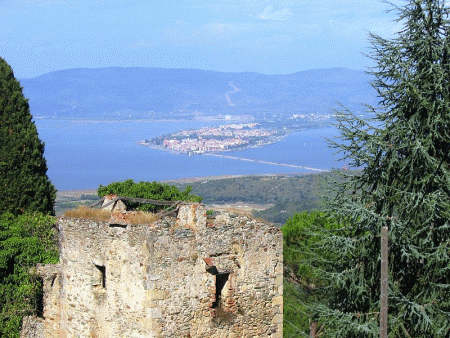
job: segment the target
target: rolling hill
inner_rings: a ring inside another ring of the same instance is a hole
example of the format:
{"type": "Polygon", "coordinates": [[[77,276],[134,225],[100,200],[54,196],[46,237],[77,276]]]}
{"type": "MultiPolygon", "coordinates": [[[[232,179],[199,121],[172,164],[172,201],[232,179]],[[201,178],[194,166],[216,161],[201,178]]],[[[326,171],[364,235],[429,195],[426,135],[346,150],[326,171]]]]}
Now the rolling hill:
{"type": "Polygon", "coordinates": [[[34,116],[36,117],[55,116],[66,118],[103,118],[123,114],[139,117],[158,117],[158,114],[177,116],[185,116],[197,112],[204,114],[251,114],[257,118],[276,115],[288,115],[298,113],[330,113],[332,108],[339,102],[354,110],[361,110],[361,103],[375,104],[376,93],[369,83],[370,76],[361,71],[342,68],[321,69],[304,71],[285,75],[268,75],[250,72],[242,73],[232,73],[187,69],[135,68],[108,67],[110,68],[85,68],[62,70],[44,74],[34,78],[20,80],[34,116]]]}

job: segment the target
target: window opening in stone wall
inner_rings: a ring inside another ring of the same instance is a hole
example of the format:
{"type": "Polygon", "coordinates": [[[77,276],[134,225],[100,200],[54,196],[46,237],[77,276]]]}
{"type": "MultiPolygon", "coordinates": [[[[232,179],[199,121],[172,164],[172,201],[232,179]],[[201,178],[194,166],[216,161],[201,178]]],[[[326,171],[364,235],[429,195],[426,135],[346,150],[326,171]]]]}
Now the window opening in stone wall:
{"type": "Polygon", "coordinates": [[[216,275],[216,291],[215,300],[213,304],[212,303],[212,308],[217,308],[220,302],[222,292],[223,288],[228,280],[230,273],[231,272],[223,272],[216,275]]]}
{"type": "Polygon", "coordinates": [[[105,266],[100,266],[95,264],[95,266],[98,270],[98,277],[97,281],[95,285],[104,289],[106,288],[106,271],[105,266]]]}
{"type": "Polygon", "coordinates": [[[42,318],[44,318],[44,292],[43,287],[44,283],[42,278],[38,278],[38,281],[40,285],[39,290],[39,292],[37,296],[37,301],[36,305],[37,311],[37,317],[42,318]]]}

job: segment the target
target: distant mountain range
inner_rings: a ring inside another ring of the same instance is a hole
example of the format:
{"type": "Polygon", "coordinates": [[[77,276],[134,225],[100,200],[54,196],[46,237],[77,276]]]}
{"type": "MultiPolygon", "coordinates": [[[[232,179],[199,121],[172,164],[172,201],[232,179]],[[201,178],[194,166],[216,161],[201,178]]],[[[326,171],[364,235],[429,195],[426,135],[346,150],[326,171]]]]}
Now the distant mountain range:
{"type": "Polygon", "coordinates": [[[286,75],[267,75],[253,72],[237,73],[220,72],[188,69],[130,68],[109,67],[91,69],[87,68],[71,69],[52,72],[33,78],[20,80],[25,95],[29,100],[32,114],[36,117],[48,116],[69,117],[88,117],[92,118],[110,116],[120,113],[127,113],[140,116],[147,114],[161,114],[165,116],[171,112],[175,116],[190,113],[199,112],[205,115],[226,114],[251,114],[255,116],[271,114],[278,115],[288,115],[306,113],[331,113],[331,109],[339,102],[353,110],[361,110],[361,103],[376,104],[376,93],[369,83],[371,77],[363,72],[344,68],[319,69],[299,72],[286,75]]]}

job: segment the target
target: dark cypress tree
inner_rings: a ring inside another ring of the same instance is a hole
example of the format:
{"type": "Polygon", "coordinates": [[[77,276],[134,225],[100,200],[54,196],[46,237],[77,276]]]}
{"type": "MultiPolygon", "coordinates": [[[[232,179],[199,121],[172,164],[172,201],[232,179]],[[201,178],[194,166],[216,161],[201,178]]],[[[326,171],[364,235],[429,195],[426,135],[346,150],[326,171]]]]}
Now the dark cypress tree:
{"type": "Polygon", "coordinates": [[[369,73],[374,76],[373,84],[381,100],[376,108],[368,107],[375,118],[366,121],[354,116],[346,108],[339,110],[338,117],[342,143],[333,143],[359,171],[344,173],[344,180],[336,183],[336,195],[329,203],[330,210],[348,226],[330,233],[324,232],[320,249],[334,260],[321,260],[322,275],[330,282],[328,304],[316,304],[315,314],[325,325],[325,335],[332,337],[379,337],[380,293],[380,233],[383,226],[389,226],[389,337],[450,337],[450,102],[450,38],[449,9],[443,0],[408,0],[403,7],[393,7],[404,27],[390,40],[371,34],[372,51],[369,56],[378,64],[369,73]]]}
{"type": "Polygon", "coordinates": [[[15,78],[11,68],[4,59],[0,58],[0,214],[7,212],[17,215],[26,212],[40,212],[53,215],[56,190],[48,178],[46,161],[43,156],[44,150],[44,145],[39,138],[36,127],[32,120],[27,99],[23,95],[21,86],[15,78]]]}

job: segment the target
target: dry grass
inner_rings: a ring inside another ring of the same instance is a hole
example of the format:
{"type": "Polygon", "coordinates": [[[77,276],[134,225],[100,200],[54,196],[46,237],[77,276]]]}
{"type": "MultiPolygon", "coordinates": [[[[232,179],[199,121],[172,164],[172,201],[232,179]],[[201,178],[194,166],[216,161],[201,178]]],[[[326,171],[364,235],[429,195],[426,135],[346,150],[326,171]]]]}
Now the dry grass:
{"type": "Polygon", "coordinates": [[[108,221],[111,217],[111,212],[106,210],[99,209],[95,209],[84,206],[80,206],[75,209],[71,209],[66,211],[64,214],[65,217],[72,218],[81,218],[92,219],[98,221],[108,221]]]}
{"type": "Polygon", "coordinates": [[[127,215],[127,220],[128,220],[130,224],[149,224],[154,222],[158,219],[154,214],[146,212],[135,212],[137,213],[132,213],[127,215]]]}
{"type": "Polygon", "coordinates": [[[119,213],[112,214],[110,211],[99,209],[94,209],[84,206],[80,206],[75,209],[67,210],[64,214],[65,217],[72,218],[78,218],[91,219],[97,221],[110,221],[112,217],[116,219],[124,221],[130,224],[149,224],[155,222],[158,218],[154,214],[145,212],[119,213]]]}

